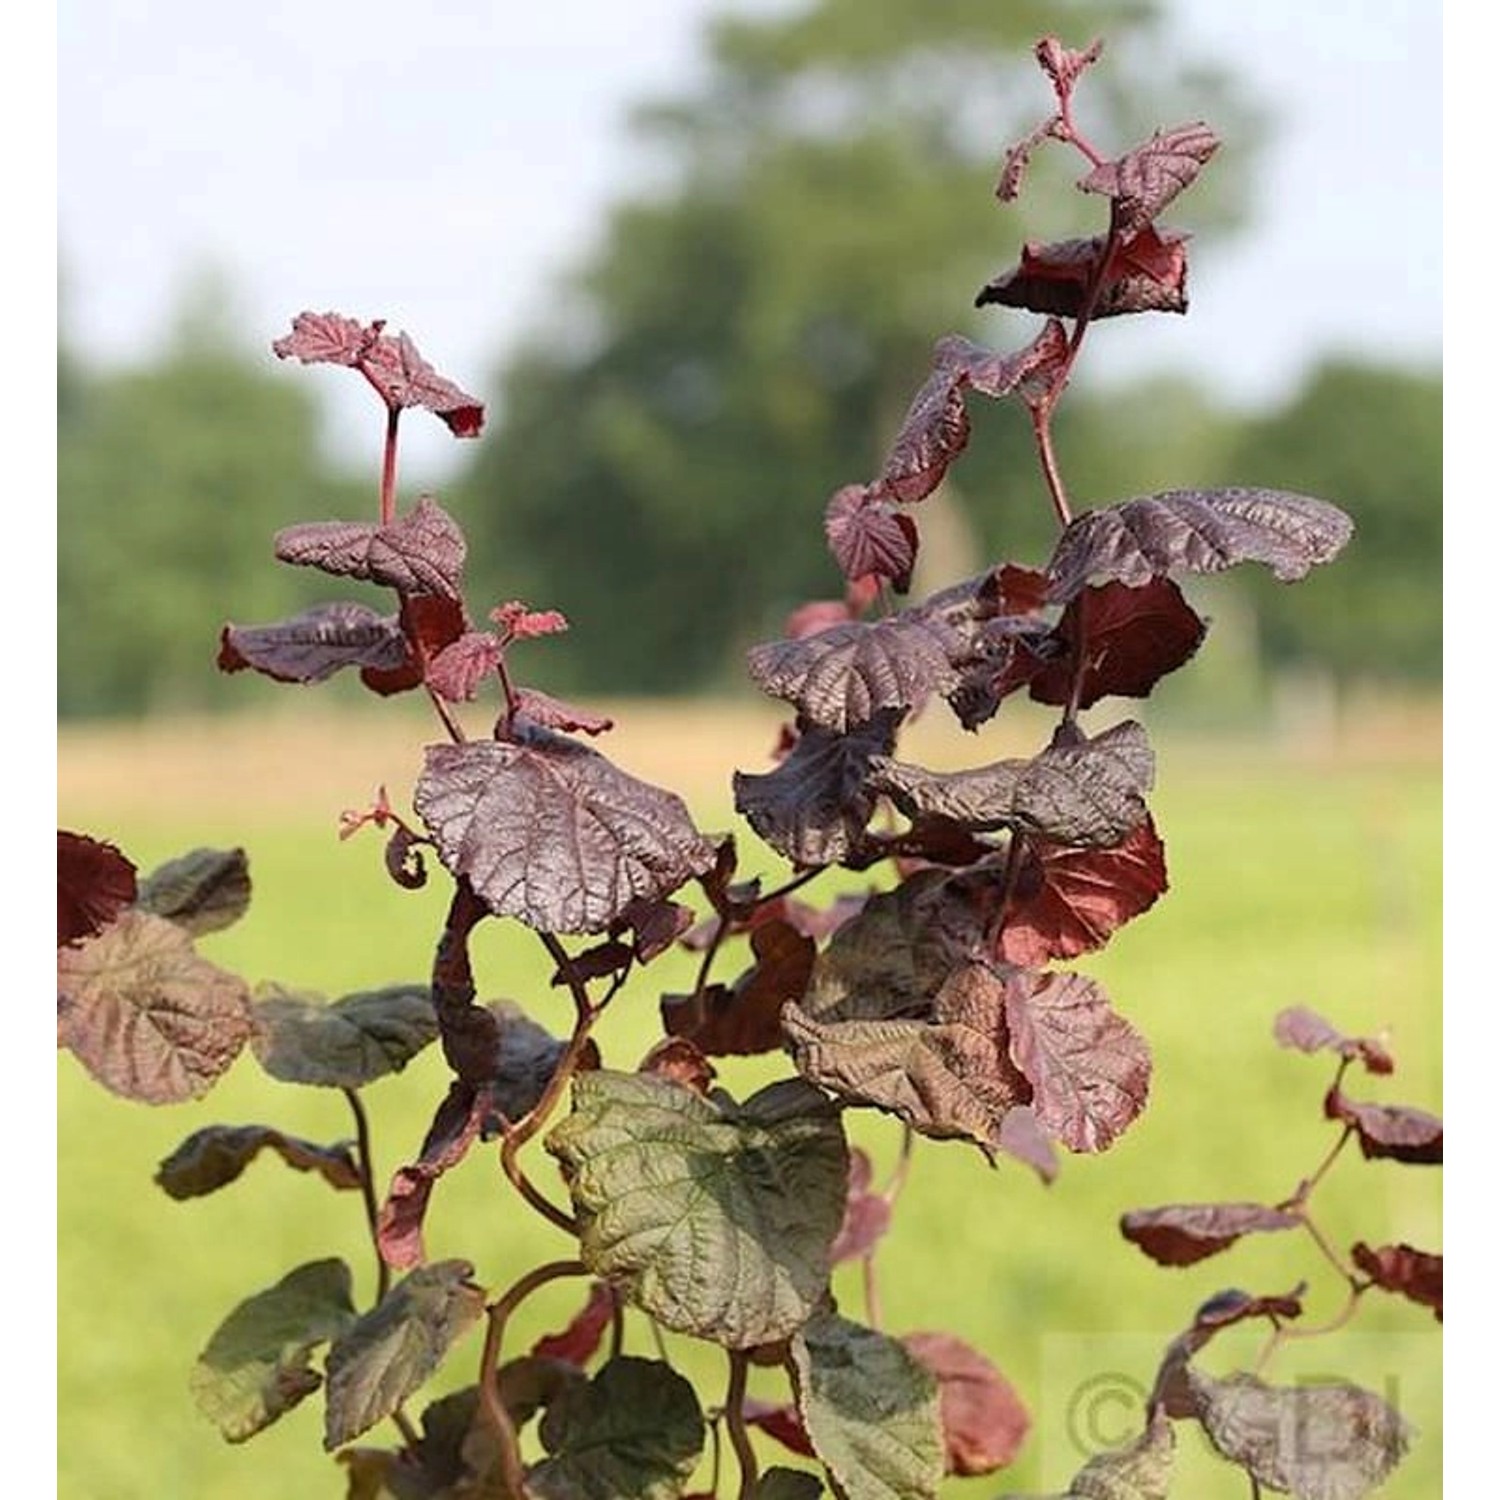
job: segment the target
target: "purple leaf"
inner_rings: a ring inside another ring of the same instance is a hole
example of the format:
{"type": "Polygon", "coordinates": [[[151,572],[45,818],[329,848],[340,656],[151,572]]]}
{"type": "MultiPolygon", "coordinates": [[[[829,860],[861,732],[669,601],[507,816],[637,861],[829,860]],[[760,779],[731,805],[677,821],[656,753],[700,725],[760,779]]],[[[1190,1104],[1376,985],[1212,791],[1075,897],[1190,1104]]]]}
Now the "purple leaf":
{"type": "Polygon", "coordinates": [[[747,653],[749,675],[766,694],[793,703],[806,723],[841,733],[864,725],[889,709],[904,715],[920,708],[934,691],[944,695],[959,683],[959,673],[952,660],[962,649],[957,635],[939,618],[914,610],[872,622],[852,621],[798,639],[760,644],[747,653]]]}
{"type": "Polygon", "coordinates": [[[875,795],[866,785],[871,759],[892,749],[900,712],[888,709],[847,735],[811,726],[800,735],[792,751],[776,770],[761,775],[735,771],[733,782],[736,808],[771,846],[800,867],[813,867],[838,863],[856,849],[874,807],[875,795]]]}
{"type": "Polygon", "coordinates": [[[498,636],[491,632],[467,632],[443,648],[429,664],[425,676],[426,684],[440,696],[451,703],[472,701],[482,680],[494,672],[505,654],[498,636]]]}
{"type": "Polygon", "coordinates": [[[1008,978],[1005,988],[1006,1017],[1010,1035],[1010,1058],[1034,1088],[1032,1107],[1042,1128],[1075,1153],[1106,1150],[1144,1109],[1151,1079],[1151,1053],[1138,1031],[1112,1009],[1103,990],[1093,980],[1077,974],[1017,970],[1008,978]]]}
{"type": "Polygon", "coordinates": [[[251,668],[279,682],[320,683],[348,666],[389,672],[401,669],[408,660],[407,640],[397,617],[382,615],[365,605],[350,601],[316,605],[286,620],[266,626],[223,626],[217,664],[227,674],[251,668]]]}
{"type": "Polygon", "coordinates": [[[1373,1249],[1362,1241],[1352,1247],[1352,1261],[1376,1286],[1403,1296],[1416,1303],[1432,1309],[1438,1321],[1442,1321],[1443,1299],[1443,1256],[1416,1249],[1407,1244],[1386,1245],[1373,1249]]]}
{"type": "Polygon", "coordinates": [[[281,359],[295,357],[303,363],[328,363],[354,367],[379,336],[383,323],[379,322],[367,327],[356,320],[333,312],[318,314],[305,311],[294,317],[291,334],[272,342],[273,352],[281,359]]]}
{"type": "Polygon", "coordinates": [[[1141,725],[1129,720],[1089,739],[1052,746],[1030,760],[1000,761],[984,767],[943,774],[882,758],[873,760],[867,786],[886,795],[909,817],[940,815],[975,833],[1007,827],[1041,835],[1057,843],[1094,848],[1118,845],[1148,817],[1143,797],[1154,780],[1154,757],[1141,725]]]}
{"type": "Polygon", "coordinates": [[[1382,1042],[1374,1038],[1345,1036],[1320,1016],[1304,1006],[1288,1007],[1278,1014],[1273,1025],[1273,1033],[1279,1044],[1309,1053],[1329,1049],[1348,1059],[1359,1057],[1367,1071],[1374,1074],[1388,1075],[1394,1071],[1394,1061],[1382,1042]]]}
{"type": "Polygon", "coordinates": [[[1040,66],[1051,82],[1060,102],[1066,102],[1080,76],[1101,57],[1104,45],[1103,39],[1095,39],[1086,49],[1069,49],[1055,37],[1050,35],[1039,40],[1034,49],[1034,53],[1040,66]]]}
{"type": "Polygon", "coordinates": [[[402,332],[396,339],[382,334],[360,358],[360,366],[392,410],[420,406],[439,416],[456,437],[478,437],[484,421],[484,404],[438,373],[419,353],[408,335],[402,332]]]}
{"type": "Polygon", "coordinates": [[[1295,1214],[1258,1204],[1238,1203],[1177,1204],[1128,1212],[1120,1220],[1121,1233],[1157,1263],[1166,1266],[1187,1266],[1227,1249],[1244,1234],[1296,1228],[1303,1221],[1295,1214]]]}
{"type": "Polygon", "coordinates": [[[70,1049],[96,1080],[115,1093],[147,1103],[166,1104],[202,1097],[237,1057],[251,1030],[249,995],[244,981],[198,956],[187,933],[164,917],[129,909],[96,936],[58,952],[58,1044],[70,1049]]]}
{"type": "Polygon", "coordinates": [[[413,801],[449,871],[470,881],[477,895],[497,914],[514,916],[541,932],[585,934],[604,932],[626,912],[633,900],[659,900],[714,864],[715,849],[695,828],[685,806],[677,796],[633,778],[587,746],[538,728],[516,742],[491,741],[429,747],[413,801]]]}
{"type": "Polygon", "coordinates": [[[1057,115],[1049,117],[1006,151],[994,192],[1000,202],[1010,202],[1019,196],[1032,153],[1044,141],[1056,135],[1056,129],[1060,122],[1057,115]]]}
{"type": "Polygon", "coordinates": [[[613,719],[584,710],[543,692],[519,687],[515,692],[515,709],[517,714],[542,727],[569,733],[581,732],[592,737],[614,728],[613,719]]]}
{"type": "Polygon", "coordinates": [[[918,548],[917,527],[910,516],[898,510],[868,485],[848,485],[838,490],[830,500],[825,515],[825,533],[831,550],[846,578],[852,582],[871,575],[890,580],[897,591],[904,594],[909,589],[918,548]]]}
{"type": "Polygon", "coordinates": [[[1155,132],[1149,140],[1114,161],[1099,164],[1077,184],[1083,191],[1101,194],[1113,199],[1113,221],[1117,233],[1128,238],[1141,232],[1192,182],[1220,145],[1217,135],[1201,121],[1155,132]]]}
{"type": "Polygon", "coordinates": [[[1351,1100],[1337,1088],[1332,1088],[1325,1099],[1325,1114],[1350,1126],[1357,1132],[1363,1154],[1369,1159],[1386,1158],[1414,1164],[1441,1164],[1443,1159],[1443,1127],[1441,1119],[1425,1111],[1407,1106],[1388,1106],[1351,1100]]]}
{"type": "Polygon", "coordinates": [[[308,523],[283,529],[276,537],[275,554],[279,560],[295,565],[315,567],[335,576],[346,576],[388,586],[405,595],[433,595],[460,600],[466,545],[458,524],[429,496],[422,496],[413,509],[387,527],[371,523],[337,521],[308,523]]]}
{"type": "Polygon", "coordinates": [[[1091,284],[1100,276],[1102,284],[1089,314],[1093,319],[1147,311],[1183,313],[1187,310],[1187,234],[1148,225],[1134,236],[1118,243],[1102,272],[1099,265],[1110,243],[1107,236],[1023,246],[1021,263],[987,283],[975,298],[976,306],[998,304],[1061,317],[1081,317],[1091,284]]]}
{"type": "Polygon", "coordinates": [[[1333,560],[1351,537],[1354,525],[1342,511],[1327,502],[1294,493],[1255,488],[1168,491],[1078,515],[1060,537],[1048,568],[1052,601],[1070,602],[1093,580],[1117,580],[1135,588],[1174,571],[1212,574],[1243,562],[1263,562],[1282,583],[1302,579],[1313,566],[1333,560]]]}
{"type": "Polygon", "coordinates": [[[100,932],[137,898],[136,866],[113,845],[81,834],[57,830],[58,948],[64,947],[100,932]]]}

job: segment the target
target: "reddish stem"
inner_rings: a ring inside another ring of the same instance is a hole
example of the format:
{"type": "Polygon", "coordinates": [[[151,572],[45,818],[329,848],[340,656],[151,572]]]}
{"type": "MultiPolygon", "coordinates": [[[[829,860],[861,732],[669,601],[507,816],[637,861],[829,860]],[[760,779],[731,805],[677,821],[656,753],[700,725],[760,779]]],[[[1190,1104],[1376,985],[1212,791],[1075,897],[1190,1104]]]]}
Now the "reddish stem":
{"type": "Polygon", "coordinates": [[[401,407],[388,406],[383,458],[380,495],[381,526],[390,526],[395,518],[395,498],[397,443],[397,433],[401,407]]]}

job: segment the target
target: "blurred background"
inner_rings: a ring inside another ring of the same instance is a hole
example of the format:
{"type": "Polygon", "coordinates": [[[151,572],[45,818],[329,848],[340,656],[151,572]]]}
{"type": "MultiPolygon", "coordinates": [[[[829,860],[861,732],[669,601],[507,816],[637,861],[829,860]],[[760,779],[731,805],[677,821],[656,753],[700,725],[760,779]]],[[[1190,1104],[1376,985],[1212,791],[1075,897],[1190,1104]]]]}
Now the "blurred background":
{"type": "MultiPolygon", "coordinates": [[[[145,870],[196,845],[248,847],[257,890],[250,914],[204,952],[243,975],[337,995],[427,973],[443,892],[394,890],[373,844],[337,842],[335,817],[385,783],[404,802],[432,724],[420,702],[377,702],[340,680],[309,693],[213,669],[220,625],[271,621],[329,594],[317,575],[273,562],[271,534],[294,521],[375,515],[384,415],[347,371],[279,364],[269,347],[303,308],[389,320],[443,373],[489,402],[483,437],[460,443],[421,411],[402,422],[402,504],[431,488],[468,530],[471,613],[516,596],[569,616],[570,632],[528,648],[529,682],[617,714],[607,751],[631,771],[682,790],[705,829],[736,827],[751,867],[773,866],[729,805],[729,769],[765,766],[780,715],[744,679],[744,647],[778,634],[791,607],[841,588],[820,524],[831,491],[874,476],[939,337],[955,330],[1008,350],[1033,336],[1031,315],[971,306],[1024,241],[1095,232],[1102,220],[1062,147],[1042,149],[1018,204],[992,197],[1002,150],[1047,114],[1051,95],[1029,51],[1040,34],[1107,47],[1079,94],[1084,124],[1114,150],[1165,124],[1205,117],[1225,146],[1167,220],[1191,233],[1188,317],[1146,315],[1097,325],[1056,425],[1059,462],[1079,507],[1171,487],[1247,483],[1306,491],[1343,505],[1359,530],[1340,562],[1288,589],[1247,568],[1189,590],[1213,623],[1200,656],[1145,703],[1105,707],[1151,723],[1173,890],[1157,909],[1082,962],[1151,1041],[1157,1070],[1148,1114],[1105,1158],[1069,1160],[1056,1184],[926,1141],[881,1264],[889,1328],[956,1328],[1005,1369],[1037,1416],[1033,1440],[1006,1476],[951,1486],[954,1496],[1061,1487],[1083,1458],[1076,1396],[1107,1366],[1133,1392],[1196,1304],[1229,1283],[1271,1293],[1311,1277],[1310,1319],[1336,1312],[1341,1294],[1296,1236],[1265,1236],[1203,1266],[1163,1272],[1116,1235],[1119,1212],[1168,1200],[1283,1198],[1326,1148],[1322,1066],[1270,1043],[1275,1011],[1307,1003],[1351,1033],[1386,1033],[1401,1067],[1359,1096],[1440,1108],[1442,505],[1440,9],[1421,0],[1231,6],[1209,0],[635,0],[630,4],[192,4],[86,0],[59,12],[58,820],[116,842],[145,870]]],[[[245,1059],[202,1104],[150,1110],[105,1095],[66,1054],[58,1059],[58,1492],[69,1497],[337,1495],[314,1400],[238,1451],[192,1410],[186,1372],[220,1317],[301,1260],[342,1253],[365,1294],[374,1278],[358,1206],[267,1163],[207,1201],[173,1204],[149,1183],[156,1163],[201,1124],[261,1120],[319,1141],[350,1133],[342,1100],[269,1082],[245,1059]]],[[[924,546],[917,595],[998,560],[1044,561],[1054,531],[1023,414],[976,400],[972,445],[918,515],[924,546]]],[[[1376,1386],[1423,1430],[1413,1461],[1382,1494],[1424,1500],[1441,1486],[1440,1340],[1426,1311],[1384,1298],[1338,1340],[1312,1340],[1300,1367],[1376,1386]]],[[[520,1224],[478,1152],[434,1197],[432,1253],[468,1256],[491,1287],[564,1248],[547,1226],[520,1224]]],[[[1349,1160],[1329,1176],[1326,1230],[1336,1239],[1441,1246],[1441,1186],[1431,1170],[1349,1160]]],[[[371,1098],[381,1172],[414,1155],[445,1078],[429,1055],[371,1098]]],[[[1051,720],[1012,700],[979,741],[925,722],[908,750],[935,765],[1032,753],[1051,720]]],[[[529,934],[490,924],[479,982],[566,1026],[529,934]]],[[[687,956],[667,957],[605,1022],[605,1059],[632,1067],[655,1026],[654,992],[692,985],[687,956]]],[[[1187,1453],[1183,1493],[1239,1493],[1230,1471],[1187,1453]]],[[[519,1340],[567,1321],[564,1295],[525,1308],[519,1340]]],[[[681,1340],[673,1355],[716,1391],[723,1363],[681,1340]]],[[[861,1116],[852,1131],[887,1166],[892,1122],[861,1116]]],[[[470,1381],[478,1343],[434,1383],[433,1393],[470,1381]]],[[[722,1080],[738,1095],[757,1080],[731,1060],[722,1080]]]]}

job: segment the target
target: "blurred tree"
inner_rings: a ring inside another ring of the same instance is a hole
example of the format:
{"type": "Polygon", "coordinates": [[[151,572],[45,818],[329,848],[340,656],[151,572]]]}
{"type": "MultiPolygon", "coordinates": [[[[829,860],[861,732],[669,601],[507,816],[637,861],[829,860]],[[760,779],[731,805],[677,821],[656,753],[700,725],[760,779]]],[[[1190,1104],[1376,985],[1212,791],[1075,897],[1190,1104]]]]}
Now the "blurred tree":
{"type": "MultiPolygon", "coordinates": [[[[1157,4],[1131,0],[996,4],[991,0],[819,0],[790,15],[722,17],[707,29],[708,77],[694,97],[641,109],[636,125],[661,152],[659,186],[615,207],[597,251],[559,292],[558,309],[501,373],[496,429],[460,483],[475,580],[485,589],[564,609],[575,624],[574,651],[549,653],[559,686],[683,692],[736,669],[738,647],[778,630],[788,607],[841,586],[821,538],[822,505],[839,485],[872,477],[942,334],[968,329],[1000,346],[1019,346],[1039,326],[1027,315],[973,313],[973,292],[1017,255],[1022,238],[1097,231],[1101,205],[1071,190],[1077,164],[1059,149],[1037,153],[1035,190],[1017,206],[997,207],[992,193],[1003,148],[1045,117],[1051,99],[1030,50],[1049,31],[1076,46],[1105,35],[1108,61],[1090,79],[1088,126],[1123,149],[1161,123],[1207,115],[1233,144],[1192,195],[1192,227],[1211,231],[1234,223],[1257,125],[1221,75],[1168,62],[1157,4]],[[1149,101],[1149,119],[1134,112],[1129,100],[1149,101]]],[[[976,421],[977,447],[957,471],[987,544],[1001,531],[1007,556],[1035,556],[1051,532],[1025,421],[997,406],[976,421]]],[[[925,504],[919,521],[947,565],[976,566],[970,528],[950,486],[925,504]]]]}
{"type": "Polygon", "coordinates": [[[1356,534],[1336,568],[1321,569],[1298,587],[1295,601],[1266,576],[1245,576],[1256,611],[1263,653],[1270,666],[1326,667],[1342,678],[1438,681],[1442,665],[1442,386],[1441,375],[1336,358],[1316,368],[1301,391],[1281,409],[1246,425],[1223,477],[1323,496],[1345,508],[1356,522],[1356,534]]]}
{"type": "Polygon", "coordinates": [[[278,618],[327,593],[326,581],[272,562],[271,532],[307,515],[354,513],[360,502],[319,457],[316,408],[303,385],[281,379],[234,343],[223,284],[202,278],[188,291],[165,349],[148,363],[115,372],[85,369],[64,337],[59,339],[58,708],[62,716],[106,715],[255,701],[256,685],[225,684],[213,670],[219,628],[228,616],[248,623],[278,618]]]}

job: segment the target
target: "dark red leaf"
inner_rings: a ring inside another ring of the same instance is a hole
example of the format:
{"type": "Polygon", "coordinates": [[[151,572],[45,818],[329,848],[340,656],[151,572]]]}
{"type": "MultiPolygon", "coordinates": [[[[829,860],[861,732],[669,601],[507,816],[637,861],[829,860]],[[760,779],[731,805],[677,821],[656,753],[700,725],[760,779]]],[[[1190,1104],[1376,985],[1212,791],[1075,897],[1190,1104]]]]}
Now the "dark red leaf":
{"type": "Polygon", "coordinates": [[[604,932],[617,922],[635,899],[658,900],[714,864],[715,848],[697,831],[680,797],[634,778],[588,747],[543,729],[531,729],[515,742],[486,741],[431,746],[413,800],[450,872],[468,878],[478,896],[497,914],[514,916],[540,931],[574,935],[604,932]]]}
{"type": "Polygon", "coordinates": [[[427,1204],[437,1179],[464,1158],[493,1109],[488,1090],[478,1090],[461,1080],[455,1080],[436,1112],[416,1161],[397,1170],[378,1218],[377,1243],[382,1259],[395,1269],[410,1269],[426,1260],[422,1229],[427,1204]]]}
{"type": "Polygon", "coordinates": [[[305,363],[329,363],[353,367],[380,335],[383,323],[377,322],[367,327],[356,320],[331,312],[321,314],[305,311],[293,318],[292,333],[273,342],[272,349],[279,359],[294,357],[305,363]]]}
{"type": "Polygon", "coordinates": [[[849,1178],[843,1222],[829,1250],[830,1264],[835,1266],[849,1260],[863,1258],[871,1254],[889,1228],[892,1216],[891,1205],[885,1195],[872,1191],[873,1169],[869,1154],[859,1147],[850,1147],[849,1178]]]}
{"type": "Polygon", "coordinates": [[[713,1066],[697,1046],[683,1037],[667,1037],[655,1044],[639,1065],[637,1071],[662,1077],[688,1088],[701,1096],[706,1097],[717,1074],[713,1066]]]}
{"type": "Polygon", "coordinates": [[[401,671],[409,659],[406,637],[396,616],[382,616],[366,605],[349,601],[315,606],[284,621],[260,627],[226,625],[222,628],[217,666],[227,674],[250,668],[283,683],[320,683],[347,666],[387,672],[401,671]]]}
{"type": "Polygon", "coordinates": [[[1031,1425],[1029,1412],[1011,1385],[985,1357],[963,1341],[946,1333],[920,1332],[903,1335],[900,1342],[938,1380],[947,1474],[969,1477],[989,1474],[1013,1462],[1031,1425]]]}
{"type": "Polygon", "coordinates": [[[542,727],[568,733],[581,732],[592,737],[612,729],[615,721],[611,718],[589,712],[538,690],[519,688],[515,691],[515,709],[517,714],[542,727]]]}
{"type": "Polygon", "coordinates": [[[491,632],[467,632],[443,648],[427,666],[425,679],[428,686],[441,697],[451,702],[471,702],[482,679],[494,672],[503,658],[504,650],[499,638],[491,632]]]}
{"type": "Polygon", "coordinates": [[[1352,1258],[1355,1264],[1375,1285],[1432,1309],[1438,1321],[1442,1321],[1443,1299],[1443,1256],[1415,1249],[1404,1243],[1373,1248],[1361,1241],[1352,1248],[1352,1258]]]}
{"type": "Polygon", "coordinates": [[[1227,1327],[1253,1317],[1266,1318],[1273,1322],[1294,1320],[1302,1316],[1306,1283],[1301,1283],[1287,1294],[1253,1295],[1237,1289],[1227,1289],[1206,1300],[1196,1311],[1190,1333],[1199,1338],[1198,1347],[1214,1334],[1227,1327]]]}
{"type": "Polygon", "coordinates": [[[916,608],[875,621],[851,621],[799,639],[770,642],[753,647],[746,656],[750,676],[766,694],[794,704],[807,724],[839,732],[861,727],[888,710],[905,714],[919,709],[934,692],[945,694],[957,684],[960,675],[953,659],[963,650],[959,639],[941,618],[916,608]]]}
{"type": "Polygon", "coordinates": [[[632,934],[631,951],[636,962],[646,964],[671,948],[691,926],[693,917],[692,908],[667,900],[637,900],[630,903],[617,924],[616,931],[630,930],[632,934]]]}
{"type": "Polygon", "coordinates": [[[390,525],[340,521],[309,523],[283,529],[275,539],[275,556],[288,564],[315,567],[333,575],[372,581],[393,588],[405,595],[437,595],[460,600],[466,545],[461,529],[431,496],[422,496],[413,509],[390,525]]]}
{"type": "Polygon", "coordinates": [[[1149,815],[1119,846],[1102,849],[1078,849],[1034,839],[1027,841],[1025,861],[996,946],[997,956],[1015,964],[1035,969],[1054,959],[1067,959],[1102,947],[1117,928],[1150,908],[1167,889],[1164,848],[1149,815]]]}
{"type": "Polygon", "coordinates": [[[1181,1204],[1127,1212],[1120,1220],[1121,1233],[1162,1266],[1186,1266],[1223,1251],[1246,1233],[1277,1231],[1297,1227],[1303,1221],[1295,1214],[1256,1203],[1181,1204]]]}
{"type": "Polygon", "coordinates": [[[874,807],[875,794],[865,786],[872,758],[890,752],[901,713],[892,710],[881,713],[852,733],[840,734],[809,726],[777,769],[764,775],[735,771],[733,782],[736,808],[769,844],[798,866],[811,867],[838,863],[857,847],[874,807]]]}
{"type": "Polygon", "coordinates": [[[1151,1058],[1146,1042],[1131,1024],[1113,1010],[1103,989],[1093,980],[1074,973],[1044,973],[1017,969],[1005,982],[1005,1009],[1011,1060],[1033,1087],[1034,1097],[1029,1101],[1041,1126],[1070,1151],[1095,1152],[1107,1149],[1144,1109],[1151,1079],[1151,1058]]]}
{"type": "Polygon", "coordinates": [[[112,844],[69,831],[57,830],[58,947],[69,945],[102,931],[126,907],[135,901],[137,894],[136,866],[112,844]]]}
{"type": "MultiPolygon", "coordinates": [[[[918,536],[915,522],[867,485],[848,485],[838,490],[830,500],[825,515],[825,534],[834,556],[846,578],[852,581],[871,575],[890,580],[898,593],[908,591],[918,549],[918,536]]],[[[850,616],[847,604],[843,605],[846,619],[850,616]]]]}
{"type": "Polygon", "coordinates": [[[1128,238],[1141,232],[1190,184],[1221,144],[1213,131],[1201,121],[1158,131],[1146,142],[1114,161],[1099,164],[1077,184],[1082,190],[1101,194],[1113,199],[1113,220],[1117,233],[1128,238]]]}
{"type": "Polygon", "coordinates": [[[407,663],[392,672],[369,666],[361,671],[361,681],[374,692],[387,696],[411,690],[422,685],[429,665],[449,645],[465,633],[469,623],[461,600],[446,595],[403,593],[400,597],[399,621],[409,648],[407,663]]]}
{"type": "Polygon", "coordinates": [[[613,1318],[616,1305],[614,1293],[605,1282],[593,1282],[584,1306],[561,1333],[542,1337],[533,1346],[530,1352],[535,1357],[555,1359],[581,1367],[585,1366],[597,1350],[604,1332],[613,1318]]]}
{"type": "Polygon", "coordinates": [[[1116,582],[1088,588],[1070,601],[1053,637],[1057,653],[1026,677],[1033,700],[1060,707],[1071,702],[1080,638],[1086,661],[1076,705],[1084,710],[1107,695],[1146,698],[1160,678],[1177,669],[1196,653],[1206,633],[1206,623],[1185,601],[1178,587],[1167,578],[1156,578],[1136,588],[1116,582]]]}
{"type": "Polygon", "coordinates": [[[439,416],[457,438],[479,437],[484,419],[483,404],[437,372],[420,354],[407,334],[403,332],[395,338],[382,334],[362,354],[357,363],[392,410],[420,406],[439,416]]]}
{"type": "Polygon", "coordinates": [[[1288,1007],[1278,1014],[1273,1025],[1274,1038],[1283,1046],[1311,1053],[1326,1049],[1335,1051],[1342,1057],[1352,1059],[1358,1056],[1369,1073],[1388,1075],[1394,1071],[1394,1061],[1382,1042],[1375,1038],[1346,1036],[1333,1027],[1322,1017],[1305,1006],[1288,1007]]]}
{"type": "Polygon", "coordinates": [[[746,1424],[760,1430],[776,1440],[793,1453],[808,1457],[817,1457],[816,1453],[796,1406],[791,1403],[774,1405],[747,1397],[742,1406],[746,1424]]]}
{"type": "MultiPolygon", "coordinates": [[[[1024,245],[1020,264],[987,283],[975,298],[976,306],[999,304],[1072,319],[1081,316],[1089,288],[1109,244],[1107,235],[1042,244],[1033,242],[1024,245]]],[[[1103,280],[1090,317],[1097,318],[1149,311],[1184,313],[1187,308],[1186,279],[1187,272],[1186,245],[1189,235],[1147,224],[1138,234],[1119,243],[1102,273],[1103,280]]]]}
{"type": "Polygon", "coordinates": [[[1337,556],[1354,531],[1351,520],[1335,506],[1307,496],[1260,488],[1177,490],[1141,497],[1075,517],[1059,539],[1048,568],[1053,601],[1070,602],[1094,579],[1115,580],[1136,587],[1174,571],[1210,574],[1244,562],[1263,562],[1281,582],[1294,581],[1337,556]]]}
{"type": "Polygon", "coordinates": [[[935,345],[931,374],[913,400],[882,471],[880,487],[903,504],[922,500],[938,486],[952,462],[966,446],[971,428],[963,396],[968,387],[993,398],[1028,391],[1033,383],[1047,381],[1066,355],[1067,338],[1060,324],[1051,319],[1032,343],[1006,356],[959,335],[947,335],[935,345]]]}
{"type": "Polygon", "coordinates": [[[1337,1088],[1332,1088],[1324,1099],[1327,1118],[1340,1120],[1354,1128],[1358,1135],[1362,1151],[1366,1158],[1387,1158],[1414,1164],[1441,1164],[1443,1157],[1443,1129],[1441,1119],[1417,1108],[1402,1106],[1388,1106],[1351,1100],[1337,1088]]]}

